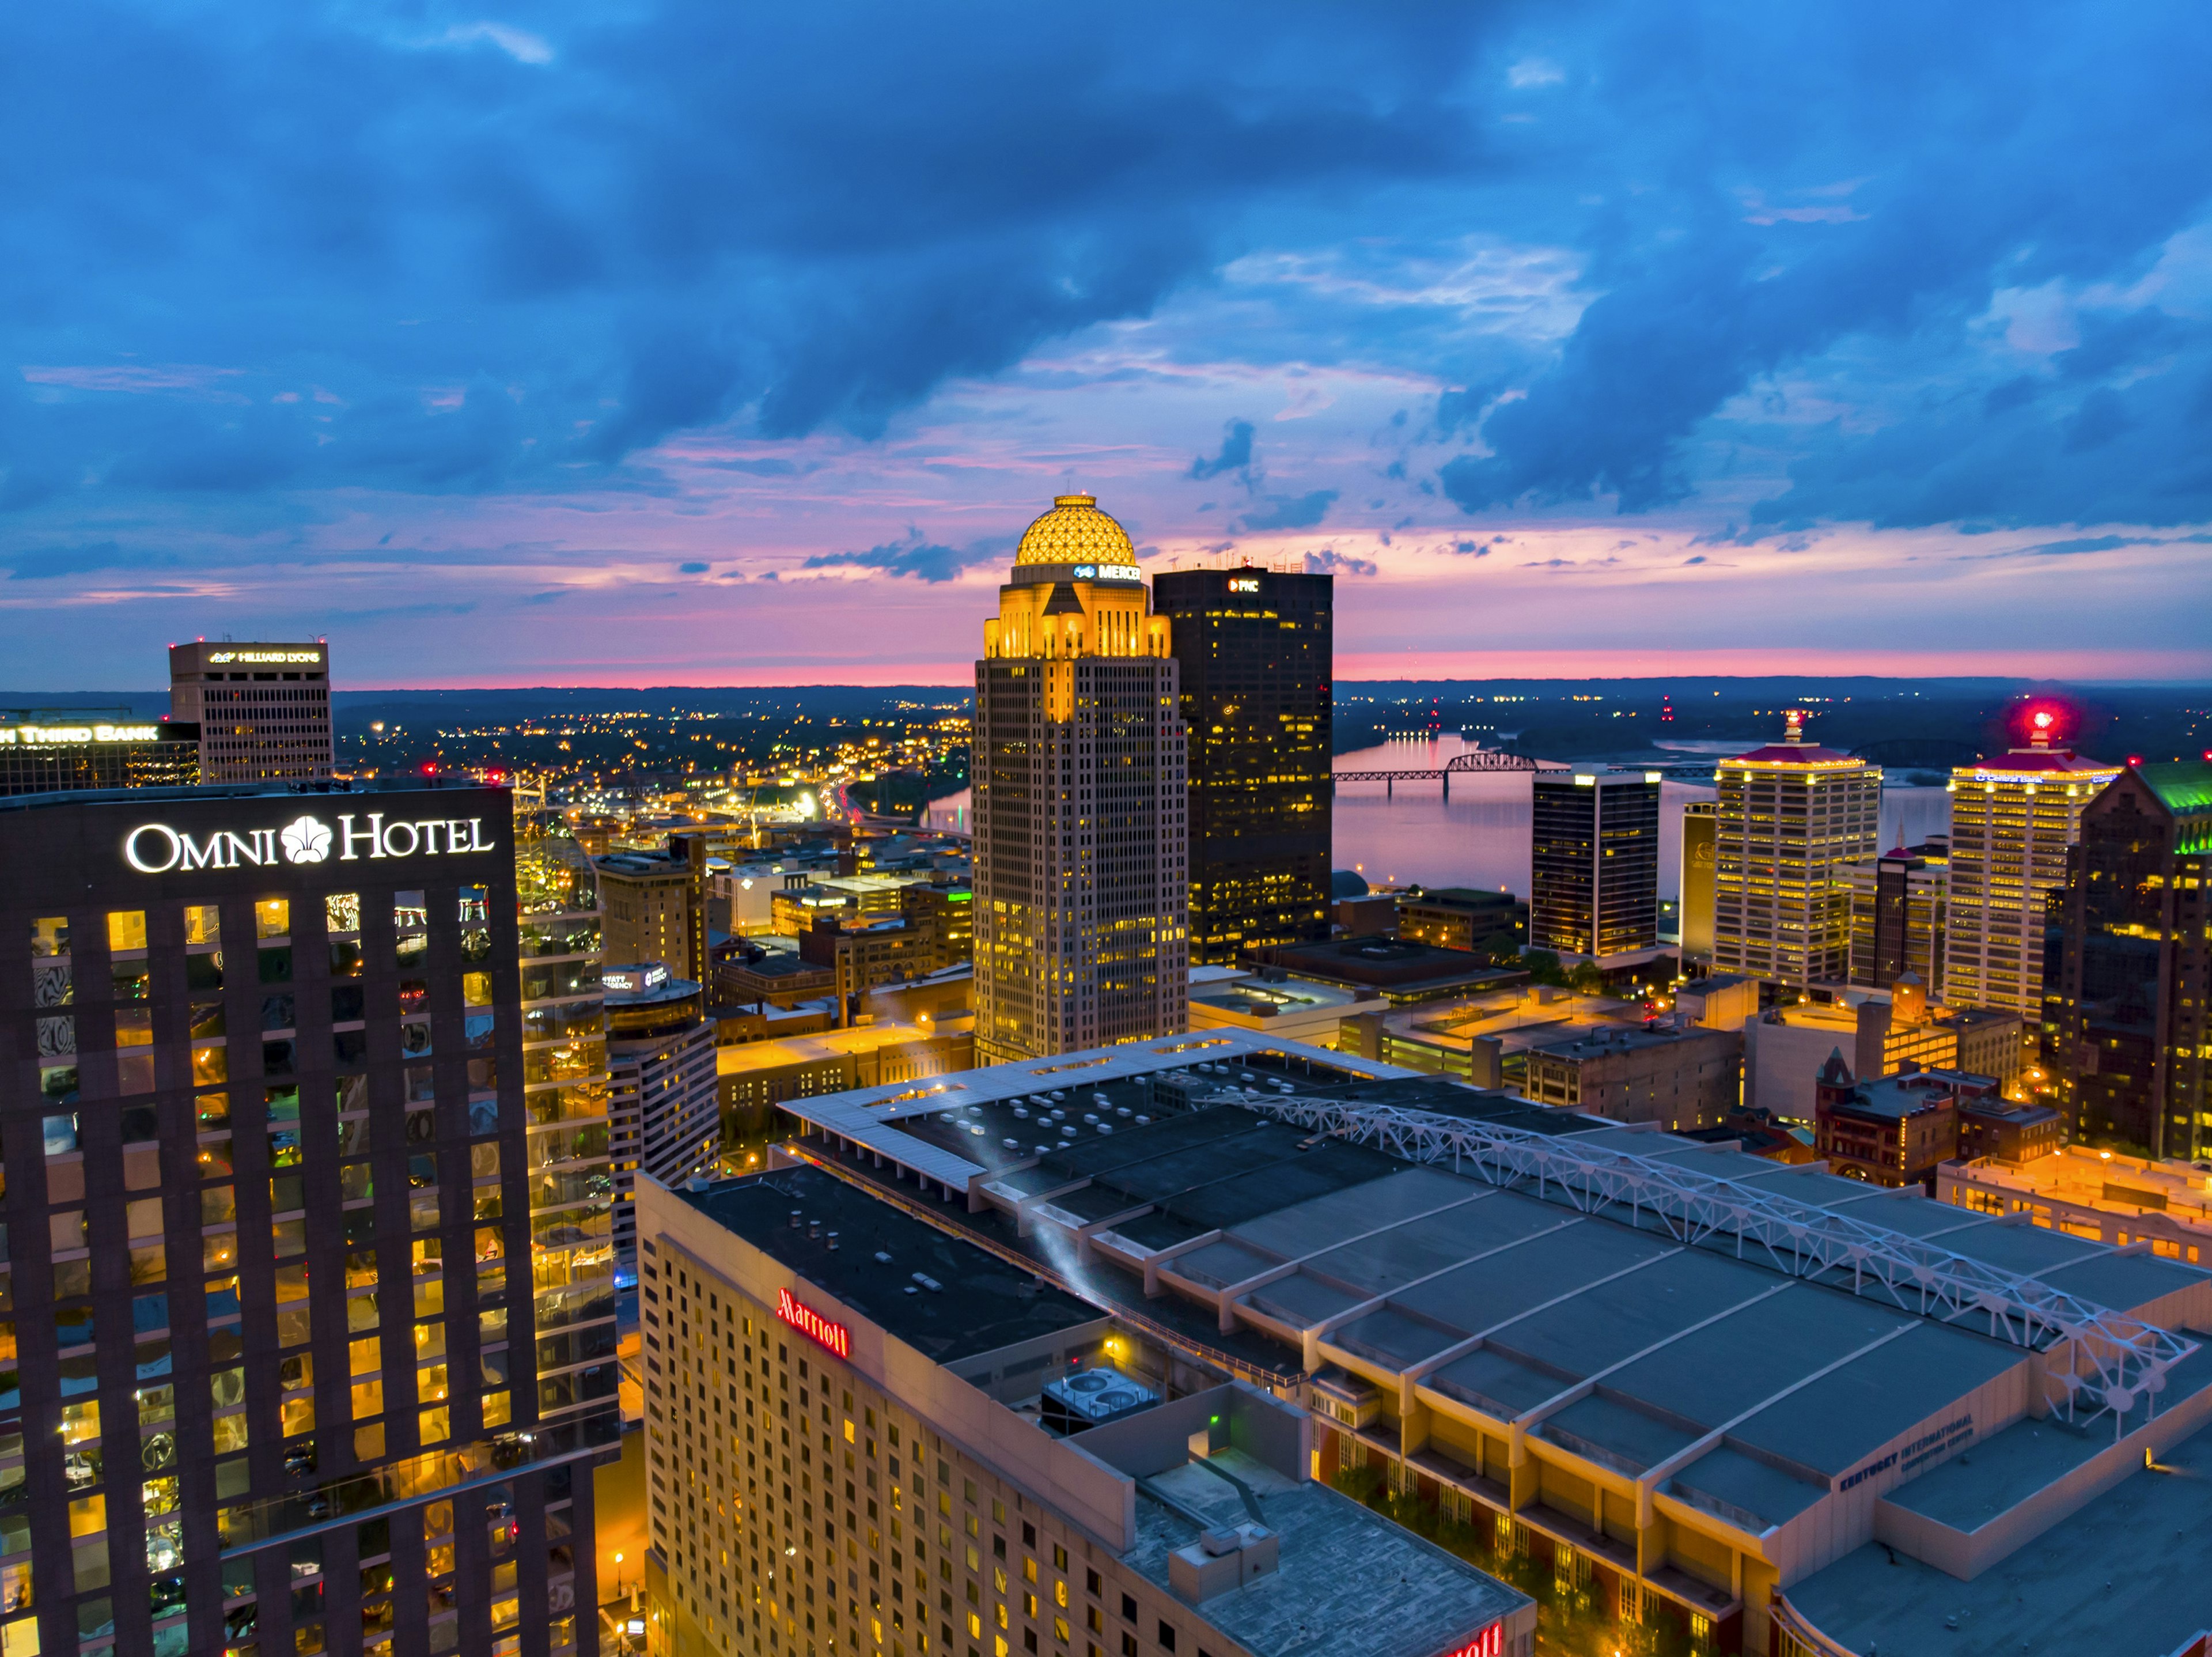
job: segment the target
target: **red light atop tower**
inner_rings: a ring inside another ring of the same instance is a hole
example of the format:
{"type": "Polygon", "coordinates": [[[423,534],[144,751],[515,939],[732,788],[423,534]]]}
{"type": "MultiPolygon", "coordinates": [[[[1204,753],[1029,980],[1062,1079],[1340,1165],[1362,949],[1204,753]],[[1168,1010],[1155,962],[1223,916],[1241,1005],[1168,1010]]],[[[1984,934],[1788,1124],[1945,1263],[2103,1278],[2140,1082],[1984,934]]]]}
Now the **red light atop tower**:
{"type": "Polygon", "coordinates": [[[2039,710],[2033,716],[2033,722],[2039,730],[2047,731],[2054,722],[2053,716],[2047,710],[2039,710]]]}

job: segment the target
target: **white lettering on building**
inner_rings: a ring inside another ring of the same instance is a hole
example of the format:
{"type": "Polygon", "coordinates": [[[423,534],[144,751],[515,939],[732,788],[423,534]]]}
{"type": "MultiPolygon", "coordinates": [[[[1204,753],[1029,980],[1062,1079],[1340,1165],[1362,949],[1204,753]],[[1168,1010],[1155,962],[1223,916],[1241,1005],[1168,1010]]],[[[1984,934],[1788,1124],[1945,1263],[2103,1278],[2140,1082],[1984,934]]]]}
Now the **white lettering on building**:
{"type": "Polygon", "coordinates": [[[134,870],[147,874],[323,862],[335,849],[338,861],[376,860],[485,852],[496,849],[485,836],[482,817],[387,822],[384,813],[368,813],[360,827],[354,814],[339,813],[337,829],[313,815],[304,815],[279,827],[214,831],[200,838],[160,822],[140,825],[125,836],[122,845],[124,859],[134,870]]]}
{"type": "Polygon", "coordinates": [[[99,723],[83,726],[44,726],[33,724],[0,727],[0,746],[39,746],[97,743],[104,744],[152,741],[159,740],[159,728],[155,725],[99,723]]]}

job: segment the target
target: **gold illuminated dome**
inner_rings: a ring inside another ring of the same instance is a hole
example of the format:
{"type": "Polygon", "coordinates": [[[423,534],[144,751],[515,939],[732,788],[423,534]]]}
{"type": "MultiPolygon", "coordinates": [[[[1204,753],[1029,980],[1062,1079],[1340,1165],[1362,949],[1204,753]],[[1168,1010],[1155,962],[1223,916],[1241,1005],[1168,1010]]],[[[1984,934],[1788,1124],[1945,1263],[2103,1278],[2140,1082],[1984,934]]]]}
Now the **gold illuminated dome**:
{"type": "Polygon", "coordinates": [[[1053,509],[1036,520],[1024,533],[1017,552],[1016,564],[1100,564],[1133,565],[1138,561],[1129,537],[1116,520],[1097,509],[1095,497],[1086,493],[1055,496],[1053,509]]]}

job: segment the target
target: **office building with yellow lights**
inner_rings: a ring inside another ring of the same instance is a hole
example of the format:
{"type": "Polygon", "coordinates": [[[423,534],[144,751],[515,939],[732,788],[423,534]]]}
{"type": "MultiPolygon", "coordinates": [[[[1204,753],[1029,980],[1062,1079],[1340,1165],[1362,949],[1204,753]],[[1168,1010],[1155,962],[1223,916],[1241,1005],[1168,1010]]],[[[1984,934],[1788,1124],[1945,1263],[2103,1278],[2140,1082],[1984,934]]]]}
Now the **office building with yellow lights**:
{"type": "Polygon", "coordinates": [[[1191,959],[1196,963],[1235,965],[1254,948],[1328,937],[1332,812],[1333,576],[1247,565],[1225,569],[1170,571],[1154,576],[1154,603],[1169,621],[1188,741],[1191,959]]]}
{"type": "Polygon", "coordinates": [[[171,719],[199,730],[199,781],[204,783],[326,780],[331,777],[334,759],[328,645],[320,640],[296,643],[200,642],[170,646],[171,719]]]}
{"type": "Polygon", "coordinates": [[[1864,759],[1805,741],[1802,713],[1791,710],[1784,740],[1724,760],[1718,765],[1713,965],[1717,972],[1742,973],[1782,987],[1844,982],[1849,974],[1851,924],[1850,892],[1843,871],[1878,850],[1881,771],[1864,759]]]}
{"type": "Polygon", "coordinates": [[[1087,495],[1063,496],[1024,533],[997,618],[986,621],[984,659],[977,662],[972,770],[977,1056],[991,1063],[1171,1033],[1185,1027],[1188,955],[1186,745],[1169,620],[1152,612],[1133,549],[1124,530],[1087,495]]]}
{"type": "Polygon", "coordinates": [[[672,1185],[711,1170],[716,1163],[721,1135],[715,1026],[706,1015],[702,985],[672,977],[662,962],[610,964],[603,970],[608,1057],[608,1124],[614,1183],[614,1240],[617,1258],[626,1276],[635,1263],[633,1192],[639,1171],[672,1185]]]}
{"type": "Polygon", "coordinates": [[[14,710],[0,713],[0,796],[66,791],[192,786],[200,783],[198,726],[173,721],[143,722],[125,709],[14,710]]]}
{"type": "Polygon", "coordinates": [[[2051,742],[2054,715],[2040,710],[2030,717],[2030,745],[1954,770],[1951,777],[1952,819],[1943,994],[1955,1004],[2014,1011],[2033,1029],[2042,1020],[2044,952],[2048,897],[2066,882],[2069,849],[2080,840],[2082,811],[2124,768],[2086,759],[2051,742]]]}
{"type": "Polygon", "coordinates": [[[1842,873],[1850,893],[1851,928],[1849,982],[1856,987],[1887,989],[1907,973],[1912,974],[1938,1000],[1943,996],[1948,884],[1948,846],[1939,838],[1914,849],[1899,845],[1875,857],[1848,865],[1842,873]]]}

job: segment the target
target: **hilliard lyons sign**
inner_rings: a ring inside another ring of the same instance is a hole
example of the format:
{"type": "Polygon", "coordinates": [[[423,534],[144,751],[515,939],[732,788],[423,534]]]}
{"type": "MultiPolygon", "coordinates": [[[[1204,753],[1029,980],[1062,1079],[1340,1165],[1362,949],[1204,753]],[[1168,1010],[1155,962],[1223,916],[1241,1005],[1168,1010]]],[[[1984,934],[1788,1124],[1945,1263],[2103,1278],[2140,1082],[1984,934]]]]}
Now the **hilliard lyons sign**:
{"type": "Polygon", "coordinates": [[[488,852],[497,848],[484,837],[483,817],[388,820],[385,813],[336,814],[335,825],[307,813],[278,827],[214,831],[199,836],[161,823],[142,824],[124,836],[121,850],[125,862],[136,871],[154,875],[175,870],[228,869],[246,866],[270,866],[488,852]]]}

